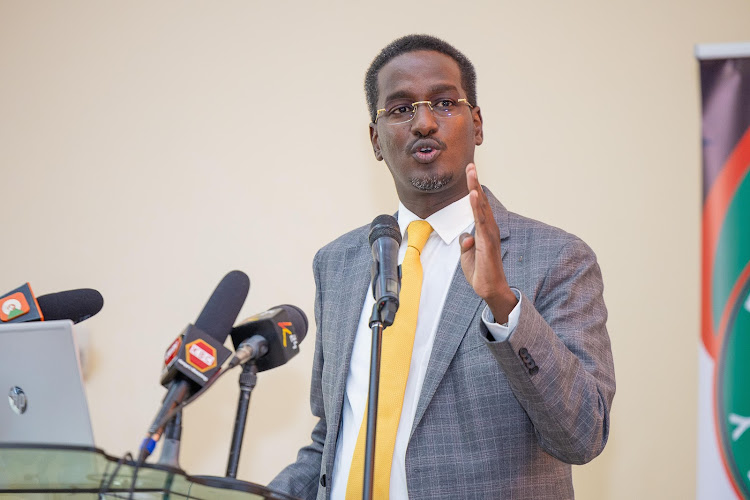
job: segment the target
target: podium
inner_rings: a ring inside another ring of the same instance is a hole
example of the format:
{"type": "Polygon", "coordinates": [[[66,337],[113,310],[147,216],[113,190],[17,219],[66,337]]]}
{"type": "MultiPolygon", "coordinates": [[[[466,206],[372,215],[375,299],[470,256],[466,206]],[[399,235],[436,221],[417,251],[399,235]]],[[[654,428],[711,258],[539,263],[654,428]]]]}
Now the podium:
{"type": "MultiPolygon", "coordinates": [[[[54,500],[58,498],[95,499],[127,499],[131,488],[135,465],[134,461],[124,461],[108,455],[100,449],[76,446],[25,444],[0,444],[0,499],[23,499],[54,500]]],[[[141,499],[252,500],[297,500],[293,497],[272,491],[262,486],[242,481],[225,482],[215,478],[189,476],[179,469],[151,464],[143,464],[138,469],[133,499],[141,499]]]]}

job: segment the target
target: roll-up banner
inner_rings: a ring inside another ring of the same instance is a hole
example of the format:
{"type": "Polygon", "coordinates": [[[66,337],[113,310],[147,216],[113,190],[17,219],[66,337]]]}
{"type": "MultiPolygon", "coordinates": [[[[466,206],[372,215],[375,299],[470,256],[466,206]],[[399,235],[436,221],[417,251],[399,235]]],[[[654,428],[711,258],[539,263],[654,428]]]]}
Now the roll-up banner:
{"type": "Polygon", "coordinates": [[[700,67],[702,114],[703,187],[702,194],[702,226],[701,335],[699,351],[699,398],[697,496],[698,500],[750,499],[750,174],[750,43],[700,45],[695,48],[700,67]]]}

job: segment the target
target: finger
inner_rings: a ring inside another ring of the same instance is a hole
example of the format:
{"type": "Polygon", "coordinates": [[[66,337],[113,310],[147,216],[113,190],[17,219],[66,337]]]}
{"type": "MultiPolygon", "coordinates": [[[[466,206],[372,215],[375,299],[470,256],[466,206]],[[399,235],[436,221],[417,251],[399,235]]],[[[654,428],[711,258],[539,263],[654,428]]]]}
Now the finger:
{"type": "Polygon", "coordinates": [[[470,190],[476,190],[484,196],[484,192],[481,188],[481,185],[478,179],[478,172],[475,163],[469,163],[466,168],[467,182],[470,190]]]}
{"type": "Polygon", "coordinates": [[[475,223],[478,226],[484,223],[486,217],[481,205],[479,194],[474,190],[469,193],[470,203],[475,223]]]}
{"type": "MultiPolygon", "coordinates": [[[[483,221],[487,219],[491,211],[488,198],[484,192],[478,180],[476,165],[472,163],[467,165],[466,173],[467,175],[467,182],[470,192],[475,191],[478,196],[478,205],[479,210],[483,216],[483,221]]],[[[476,213],[475,215],[475,221],[476,219],[476,213]]]]}
{"type": "Polygon", "coordinates": [[[474,245],[474,239],[472,235],[468,233],[462,233],[459,238],[461,253],[463,253],[471,249],[474,245]]]}
{"type": "Polygon", "coordinates": [[[470,203],[472,207],[475,223],[478,229],[483,231],[483,227],[489,223],[494,222],[494,217],[488,200],[476,191],[472,191],[470,194],[470,203]]]}
{"type": "Polygon", "coordinates": [[[474,246],[478,246],[486,249],[488,244],[493,248],[499,245],[500,238],[499,231],[494,218],[488,199],[481,197],[478,192],[472,191],[469,196],[475,223],[474,246]]]}
{"type": "Polygon", "coordinates": [[[483,209],[489,209],[489,202],[488,198],[486,194],[482,188],[481,184],[478,179],[478,172],[475,164],[471,163],[470,165],[473,172],[473,178],[476,188],[477,193],[480,195],[481,202],[482,200],[483,209]]]}
{"type": "Polygon", "coordinates": [[[474,190],[481,191],[481,186],[478,181],[478,178],[475,164],[469,163],[466,168],[467,186],[470,191],[474,190]]]}

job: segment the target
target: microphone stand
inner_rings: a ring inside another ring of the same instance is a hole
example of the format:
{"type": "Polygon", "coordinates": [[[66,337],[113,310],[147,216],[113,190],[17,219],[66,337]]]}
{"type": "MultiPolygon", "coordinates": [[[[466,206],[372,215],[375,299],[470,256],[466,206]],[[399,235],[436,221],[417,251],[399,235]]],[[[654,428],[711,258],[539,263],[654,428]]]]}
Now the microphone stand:
{"type": "Polygon", "coordinates": [[[371,358],[367,415],[365,454],[363,489],[363,500],[371,500],[373,496],[374,458],[376,435],[379,386],[379,378],[381,361],[382,341],[382,334],[385,327],[389,326],[393,323],[398,305],[398,299],[394,300],[390,297],[386,296],[375,302],[369,324],[372,330],[371,358]]]}
{"type": "Polygon", "coordinates": [[[257,366],[254,358],[243,365],[242,372],[239,378],[240,392],[228,462],[226,474],[226,477],[236,479],[239,459],[247,418],[251,393],[257,382],[257,366]]]}
{"type": "MultiPolygon", "coordinates": [[[[182,470],[179,464],[180,443],[182,428],[182,409],[173,416],[165,426],[163,443],[160,456],[157,464],[182,470]]],[[[170,472],[167,477],[164,487],[165,491],[170,491],[174,480],[174,474],[170,472]]],[[[169,496],[166,492],[162,497],[164,500],[168,499],[169,496]]]]}
{"type": "Polygon", "coordinates": [[[182,410],[176,412],[166,425],[164,432],[164,440],[160,457],[157,464],[172,467],[177,469],[181,469],[179,462],[180,444],[182,428],[182,410]]]}
{"type": "Polygon", "coordinates": [[[232,489],[237,489],[242,492],[247,490],[241,489],[253,484],[237,479],[237,472],[239,459],[247,418],[251,393],[255,386],[257,381],[257,366],[255,360],[251,359],[242,365],[242,372],[239,378],[240,392],[227,468],[226,477],[206,476],[201,475],[197,476],[192,476],[204,480],[208,486],[232,489]]]}

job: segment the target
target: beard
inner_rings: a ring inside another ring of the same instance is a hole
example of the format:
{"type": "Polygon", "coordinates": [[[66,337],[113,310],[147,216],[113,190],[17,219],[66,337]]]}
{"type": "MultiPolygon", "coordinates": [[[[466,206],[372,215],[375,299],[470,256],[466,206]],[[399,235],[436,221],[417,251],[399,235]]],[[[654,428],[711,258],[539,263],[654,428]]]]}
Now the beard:
{"type": "Polygon", "coordinates": [[[452,179],[452,173],[440,176],[437,175],[420,177],[414,177],[410,179],[412,186],[421,191],[431,191],[438,190],[450,183],[452,179]]]}

